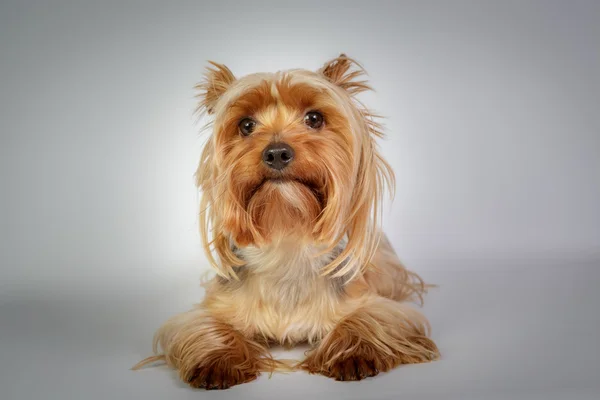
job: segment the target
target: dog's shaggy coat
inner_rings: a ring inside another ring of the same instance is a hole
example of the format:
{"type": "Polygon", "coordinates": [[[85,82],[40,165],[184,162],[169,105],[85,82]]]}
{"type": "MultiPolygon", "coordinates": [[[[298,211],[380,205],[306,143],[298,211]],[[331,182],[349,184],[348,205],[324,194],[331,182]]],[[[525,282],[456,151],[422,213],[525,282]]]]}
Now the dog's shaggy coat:
{"type": "Polygon", "coordinates": [[[362,67],[343,54],[316,72],[301,70],[256,74],[237,79],[226,66],[214,63],[201,84],[199,110],[212,116],[212,133],[204,149],[197,173],[197,183],[203,194],[200,213],[201,234],[205,250],[218,275],[206,284],[206,297],[200,305],[167,321],[156,334],[154,348],[158,356],[148,358],[139,365],[162,358],[178,371],[181,379],[195,387],[220,389],[255,379],[262,372],[290,367],[271,357],[267,347],[274,342],[289,346],[306,341],[312,346],[307,358],[292,367],[342,380],[359,380],[402,364],[426,362],[439,357],[437,346],[428,338],[429,327],[424,317],[408,305],[408,301],[421,300],[426,287],[420,278],[403,267],[379,226],[380,202],[386,185],[393,190],[393,172],[377,150],[376,138],[384,136],[374,116],[354,96],[370,87],[360,79],[362,67]],[[262,160],[264,149],[272,143],[284,143],[293,149],[293,160],[283,170],[272,170],[262,160]],[[319,126],[307,124],[306,113],[318,113],[323,122],[319,126]],[[240,121],[249,121],[253,132],[242,130],[240,121]]]}

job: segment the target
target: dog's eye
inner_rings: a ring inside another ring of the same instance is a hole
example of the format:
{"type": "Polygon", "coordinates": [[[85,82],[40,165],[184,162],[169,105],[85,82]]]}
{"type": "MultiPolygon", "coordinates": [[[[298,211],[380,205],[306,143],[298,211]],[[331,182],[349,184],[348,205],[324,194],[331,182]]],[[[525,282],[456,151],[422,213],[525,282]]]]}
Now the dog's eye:
{"type": "Polygon", "coordinates": [[[238,125],[240,133],[243,136],[247,136],[251,134],[254,130],[256,126],[256,121],[250,118],[245,118],[240,121],[238,125]]]}
{"type": "Polygon", "coordinates": [[[314,111],[310,111],[305,115],[304,119],[304,123],[309,127],[313,129],[318,129],[323,126],[324,120],[323,116],[321,113],[314,111]]]}

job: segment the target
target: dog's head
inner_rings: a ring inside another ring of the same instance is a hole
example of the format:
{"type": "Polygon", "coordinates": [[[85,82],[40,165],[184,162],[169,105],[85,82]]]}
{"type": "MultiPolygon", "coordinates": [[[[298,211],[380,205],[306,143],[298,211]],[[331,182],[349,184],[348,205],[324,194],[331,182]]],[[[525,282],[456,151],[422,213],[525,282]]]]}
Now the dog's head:
{"type": "Polygon", "coordinates": [[[367,264],[375,249],[378,238],[378,207],[385,181],[393,185],[392,171],[378,153],[375,138],[382,135],[373,115],[354,98],[356,94],[369,89],[365,81],[358,80],[364,70],[344,54],[327,63],[317,72],[302,70],[255,74],[236,79],[229,69],[223,65],[212,63],[203,82],[198,85],[200,101],[199,110],[212,116],[212,133],[205,147],[197,173],[197,184],[203,192],[201,208],[201,234],[210,259],[223,276],[233,275],[232,266],[241,264],[232,250],[232,246],[265,246],[287,239],[314,244],[329,250],[346,238],[347,242],[344,250],[324,272],[332,272],[344,259],[348,269],[354,264],[367,264]],[[217,263],[212,256],[214,249],[221,260],[217,263]]]}

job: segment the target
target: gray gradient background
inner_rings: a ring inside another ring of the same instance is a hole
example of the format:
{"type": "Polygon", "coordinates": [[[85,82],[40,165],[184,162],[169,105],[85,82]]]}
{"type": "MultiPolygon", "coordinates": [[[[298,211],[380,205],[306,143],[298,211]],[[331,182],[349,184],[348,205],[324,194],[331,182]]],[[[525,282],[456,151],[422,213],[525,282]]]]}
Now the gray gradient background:
{"type": "Polygon", "coordinates": [[[195,399],[200,397],[262,399],[268,398],[427,399],[599,399],[600,252],[600,1],[579,1],[293,2],[289,3],[110,1],[1,1],[0,8],[0,397],[4,399],[195,399]],[[237,74],[301,67],[314,68],[343,51],[365,64],[377,93],[363,96],[367,104],[387,117],[388,137],[382,151],[397,172],[398,192],[392,208],[388,204],[384,228],[406,264],[440,287],[427,296],[425,309],[444,359],[428,365],[410,366],[358,383],[341,383],[301,373],[279,374],[217,394],[189,389],[164,367],[132,372],[127,368],[150,353],[152,333],[168,317],[200,301],[199,277],[208,265],[200,250],[196,220],[197,196],[192,179],[202,142],[191,113],[195,105],[192,90],[209,58],[225,63],[237,74]]]}

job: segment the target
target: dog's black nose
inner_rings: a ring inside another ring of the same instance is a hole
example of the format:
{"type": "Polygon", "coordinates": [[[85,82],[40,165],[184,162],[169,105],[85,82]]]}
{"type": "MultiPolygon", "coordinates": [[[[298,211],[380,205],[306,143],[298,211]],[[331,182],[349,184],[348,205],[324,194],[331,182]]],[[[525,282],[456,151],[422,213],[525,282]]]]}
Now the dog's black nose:
{"type": "Polygon", "coordinates": [[[264,150],[262,154],[262,158],[264,163],[270,168],[278,170],[282,170],[284,168],[293,160],[294,156],[294,152],[292,148],[287,144],[282,142],[278,142],[269,144],[264,150]]]}

